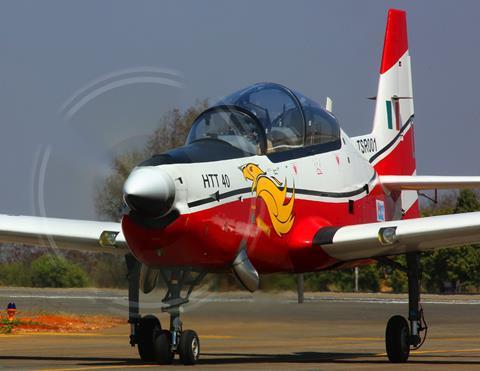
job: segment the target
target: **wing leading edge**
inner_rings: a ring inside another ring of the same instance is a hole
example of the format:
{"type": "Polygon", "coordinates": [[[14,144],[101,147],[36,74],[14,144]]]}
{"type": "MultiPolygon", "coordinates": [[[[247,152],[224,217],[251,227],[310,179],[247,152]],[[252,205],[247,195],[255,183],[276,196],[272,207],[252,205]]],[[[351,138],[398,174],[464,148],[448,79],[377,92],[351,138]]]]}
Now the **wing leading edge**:
{"type": "Polygon", "coordinates": [[[457,189],[476,188],[480,188],[480,176],[419,176],[385,175],[379,177],[381,184],[389,190],[421,190],[444,189],[457,189]]]}
{"type": "Polygon", "coordinates": [[[330,256],[341,261],[346,261],[401,254],[408,252],[433,250],[437,248],[457,246],[474,243],[480,243],[480,211],[470,213],[436,216],[421,218],[337,227],[326,227],[319,230],[314,238],[313,245],[320,247],[330,256]]]}
{"type": "Polygon", "coordinates": [[[0,215],[0,243],[21,243],[56,248],[98,252],[103,252],[125,254],[128,247],[122,232],[120,223],[78,220],[22,216],[0,215]]]}

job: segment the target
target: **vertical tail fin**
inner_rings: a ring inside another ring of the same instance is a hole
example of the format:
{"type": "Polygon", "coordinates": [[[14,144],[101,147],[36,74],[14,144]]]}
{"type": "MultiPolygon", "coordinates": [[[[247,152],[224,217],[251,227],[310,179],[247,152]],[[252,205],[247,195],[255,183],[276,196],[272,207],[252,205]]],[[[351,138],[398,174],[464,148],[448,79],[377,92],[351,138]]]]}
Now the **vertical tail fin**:
{"type": "Polygon", "coordinates": [[[414,111],[411,71],[407,32],[406,12],[390,8],[388,15],[380,73],[372,133],[376,141],[377,152],[374,156],[372,163],[375,165],[377,172],[381,174],[410,175],[415,171],[414,143],[412,126],[414,111]]]}
{"type": "MultiPolygon", "coordinates": [[[[388,14],[378,88],[372,135],[376,143],[376,152],[370,159],[378,174],[385,175],[410,175],[415,174],[416,170],[413,123],[414,109],[410,58],[408,44],[406,13],[400,10],[390,9],[388,14]]],[[[418,196],[416,192],[409,191],[401,193],[401,207],[406,218],[418,217],[418,196]]]]}

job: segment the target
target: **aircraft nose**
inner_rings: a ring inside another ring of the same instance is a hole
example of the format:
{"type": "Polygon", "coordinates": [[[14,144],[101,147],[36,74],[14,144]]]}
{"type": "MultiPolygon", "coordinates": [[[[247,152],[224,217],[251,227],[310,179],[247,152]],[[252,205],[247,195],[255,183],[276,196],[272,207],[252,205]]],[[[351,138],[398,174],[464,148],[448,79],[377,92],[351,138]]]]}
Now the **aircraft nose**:
{"type": "Polygon", "coordinates": [[[123,187],[124,199],[127,204],[131,209],[140,214],[151,217],[159,217],[165,215],[172,207],[175,197],[175,187],[172,177],[159,167],[141,167],[134,169],[127,179],[123,187]]]}

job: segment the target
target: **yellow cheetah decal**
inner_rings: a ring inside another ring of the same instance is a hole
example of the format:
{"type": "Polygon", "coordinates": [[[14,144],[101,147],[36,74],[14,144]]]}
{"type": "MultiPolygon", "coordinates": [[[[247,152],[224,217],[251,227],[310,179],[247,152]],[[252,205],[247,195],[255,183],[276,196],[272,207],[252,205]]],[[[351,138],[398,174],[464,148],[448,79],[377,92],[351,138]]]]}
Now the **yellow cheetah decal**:
{"type": "Polygon", "coordinates": [[[282,236],[290,231],[293,225],[295,217],[293,214],[293,209],[295,198],[295,189],[293,189],[291,198],[286,205],[287,181],[282,188],[282,183],[273,177],[269,178],[266,174],[257,164],[249,163],[241,167],[242,172],[246,180],[252,181],[252,192],[256,192],[257,197],[260,197],[266,204],[273,227],[278,236],[282,236]]]}

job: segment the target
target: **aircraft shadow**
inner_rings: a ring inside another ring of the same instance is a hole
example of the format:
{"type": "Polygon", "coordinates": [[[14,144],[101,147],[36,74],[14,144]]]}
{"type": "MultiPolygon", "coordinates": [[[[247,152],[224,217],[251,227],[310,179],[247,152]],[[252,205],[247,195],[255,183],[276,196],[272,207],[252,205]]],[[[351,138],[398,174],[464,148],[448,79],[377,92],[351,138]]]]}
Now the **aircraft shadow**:
{"type": "Polygon", "coordinates": [[[65,361],[80,362],[76,365],[109,366],[114,366],[141,365],[150,364],[137,359],[126,358],[108,357],[86,357],[64,356],[16,356],[0,355],[0,361],[2,360],[45,361],[65,361]],[[87,362],[89,363],[82,363],[87,362]]]}
{"type": "MultiPolygon", "coordinates": [[[[201,359],[199,363],[204,365],[227,364],[260,363],[332,363],[355,364],[390,364],[386,357],[379,357],[374,353],[354,353],[300,352],[289,354],[255,354],[233,353],[202,353],[203,356],[216,357],[214,358],[201,359]]],[[[472,358],[480,358],[480,356],[475,356],[471,354],[465,355],[455,355],[455,358],[469,358],[469,360],[451,360],[452,355],[437,355],[439,354],[426,355],[422,354],[419,359],[412,355],[407,363],[422,364],[455,364],[460,365],[464,364],[473,365],[480,365],[480,360],[472,360],[472,358]],[[447,360],[439,359],[432,360],[423,358],[430,358],[450,358],[447,360]]]]}
{"type": "MultiPolygon", "coordinates": [[[[287,363],[327,363],[350,364],[389,364],[388,360],[383,357],[379,357],[372,353],[298,352],[300,353],[282,354],[232,353],[203,353],[204,358],[200,358],[199,365],[218,365],[268,363],[276,364],[287,363]]],[[[152,364],[129,358],[101,357],[48,356],[16,356],[0,355],[0,360],[47,361],[66,361],[79,362],[75,365],[82,366],[115,366],[117,367],[152,364]]],[[[430,355],[422,354],[419,358],[412,356],[408,363],[415,364],[462,365],[480,365],[480,356],[470,355],[455,355],[456,360],[451,360],[452,355],[440,355],[434,354],[430,355]],[[468,360],[462,360],[457,358],[468,358],[468,360]]],[[[180,363],[176,359],[173,363],[180,363]]]]}

